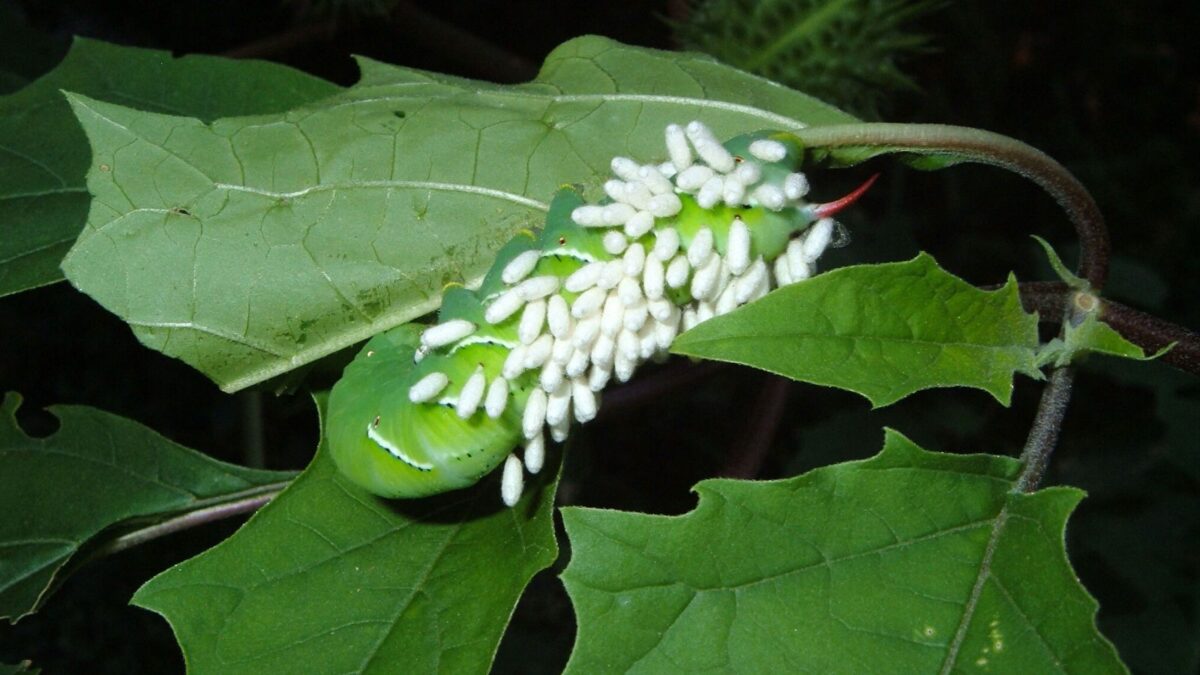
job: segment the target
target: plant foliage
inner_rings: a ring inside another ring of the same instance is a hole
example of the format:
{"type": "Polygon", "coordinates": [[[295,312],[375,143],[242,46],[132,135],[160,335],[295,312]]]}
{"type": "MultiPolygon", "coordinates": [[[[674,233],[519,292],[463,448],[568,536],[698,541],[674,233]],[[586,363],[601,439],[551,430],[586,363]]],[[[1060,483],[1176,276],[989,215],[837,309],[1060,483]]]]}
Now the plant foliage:
{"type": "MultiPolygon", "coordinates": [[[[276,65],[160,54],[79,40],[59,67],[0,103],[0,256],[0,295],[54,282],[61,259],[67,280],[129,325],[142,343],[193,366],[228,392],[292,372],[437,308],[446,282],[477,283],[512,234],[542,224],[550,195],[567,182],[598,198],[613,155],[651,162],[666,123],[702,119],[722,137],[766,128],[795,133],[859,120],[820,101],[705,56],[659,52],[587,36],[559,46],[533,82],[505,87],[360,59],[361,81],[345,90],[276,65]]],[[[1114,648],[1095,628],[1096,603],[1076,580],[1064,548],[1064,529],[1083,492],[1066,486],[1021,493],[1019,461],[992,455],[942,455],[889,431],[882,452],[868,461],[836,464],[780,481],[704,480],[696,509],[677,518],[576,507],[562,509],[572,556],[563,577],[579,622],[569,672],[884,672],[1124,672],[1114,648]]],[[[87,408],[59,408],[60,432],[32,439],[15,423],[19,397],[8,397],[0,421],[0,504],[11,517],[0,522],[0,614],[17,618],[35,610],[71,566],[141,528],[291,484],[227,541],[150,579],[132,600],[170,622],[191,672],[487,672],[525,586],[558,558],[552,514],[559,486],[557,455],[512,510],[499,505],[495,475],[467,490],[406,502],[373,498],[337,473],[323,440],[300,477],[228,466],[166,440],[132,421],[87,408]]],[[[745,364],[801,381],[851,390],[881,407],[934,387],[974,387],[1009,405],[1016,372],[1040,379],[1039,365],[1066,366],[1091,351],[1141,360],[1143,353],[1091,313],[1054,343],[1040,344],[1036,316],[1021,309],[1015,278],[996,291],[978,290],[922,254],[912,260],[831,270],[698,327],[676,340],[675,353],[745,364]]],[[[806,78],[803,88],[848,87],[866,108],[888,86],[907,82],[889,59],[862,71],[870,56],[923,46],[897,29],[934,3],[841,1],[784,4],[706,3],[680,32],[696,40],[706,24],[735,11],[751,18],[722,35],[729,61],[783,78],[806,78]],[[849,23],[850,6],[877,25],[849,23]]],[[[809,153],[839,165],[913,148],[882,142],[809,153]]],[[[932,149],[916,165],[940,169],[960,159],[932,149]]]]}

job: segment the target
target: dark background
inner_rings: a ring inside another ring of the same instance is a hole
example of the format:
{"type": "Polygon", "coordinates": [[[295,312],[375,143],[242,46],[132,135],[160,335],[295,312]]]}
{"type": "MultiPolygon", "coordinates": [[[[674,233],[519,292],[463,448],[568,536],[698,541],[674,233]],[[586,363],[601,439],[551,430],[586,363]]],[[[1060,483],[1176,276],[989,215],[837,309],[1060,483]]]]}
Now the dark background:
{"type": "MultiPolygon", "coordinates": [[[[1012,135],[1055,156],[1089,186],[1109,221],[1115,254],[1108,295],[1192,328],[1200,326],[1198,239],[1200,219],[1200,3],[1155,0],[1072,2],[961,0],[923,18],[915,29],[931,37],[931,49],[904,64],[921,91],[891,94],[878,110],[884,120],[965,124],[1012,135]]],[[[570,503],[679,514],[694,506],[691,484],[745,464],[747,447],[768,448],[756,475],[775,478],[878,451],[884,425],[896,428],[931,450],[1018,454],[1038,399],[1039,385],[1021,377],[1008,410],[978,391],[927,391],[878,412],[851,394],[799,384],[778,386],[768,376],[738,368],[673,362],[612,393],[600,419],[578,432],[559,496],[570,503]],[[784,394],[776,415],[762,412],[784,394]]],[[[1100,626],[1136,672],[1197,673],[1200,578],[1200,381],[1157,363],[1144,365],[1099,358],[1084,364],[1047,483],[1076,485],[1090,492],[1070,523],[1067,550],[1084,584],[1101,601],[1100,626]]],[[[401,3],[379,15],[356,13],[349,3],[115,0],[47,2],[0,0],[0,6],[48,36],[47,50],[26,53],[32,76],[53,66],[72,34],[183,53],[227,54],[272,59],[347,86],[357,78],[351,52],[409,66],[510,83],[528,79],[549,50],[572,36],[595,32],[636,45],[675,48],[667,18],[684,19],[683,3],[483,1],[401,3]]],[[[260,446],[269,468],[302,468],[316,445],[315,415],[306,394],[279,397],[251,392],[228,396],[185,365],[139,346],[126,325],[63,283],[0,300],[0,386],[26,396],[22,419],[32,433],[50,433],[55,421],[40,409],[60,402],[92,405],[140,421],[178,442],[230,461],[253,462],[260,446]]],[[[1072,232],[1053,202],[1021,178],[992,169],[966,166],[927,175],[881,160],[881,182],[845,219],[855,243],[831,256],[832,264],[906,259],[922,248],[972,283],[1000,283],[1011,269],[1022,279],[1052,279],[1028,233],[1039,233],[1072,258],[1072,232]]],[[[43,611],[13,627],[0,624],[0,662],[30,658],[49,672],[181,672],[182,662],[165,620],[126,604],[133,591],[154,573],[214,545],[237,527],[231,522],[181,534],[99,562],[70,579],[43,611]]],[[[573,611],[555,575],[558,568],[538,577],[522,600],[497,662],[498,672],[558,672],[573,641],[573,611]]],[[[814,175],[813,184],[832,195],[855,176],[814,175]]]]}

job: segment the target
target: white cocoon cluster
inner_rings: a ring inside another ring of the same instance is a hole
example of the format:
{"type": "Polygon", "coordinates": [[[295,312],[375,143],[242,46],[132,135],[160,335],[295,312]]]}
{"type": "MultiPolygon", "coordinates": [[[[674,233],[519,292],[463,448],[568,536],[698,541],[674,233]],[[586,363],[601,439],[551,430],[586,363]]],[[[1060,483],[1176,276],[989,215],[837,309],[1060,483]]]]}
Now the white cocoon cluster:
{"type": "MultiPolygon", "coordinates": [[[[523,488],[523,469],[536,474],[544,465],[546,428],[554,440],[565,439],[572,419],[585,423],[597,416],[598,394],[613,376],[625,382],[643,361],[663,356],[678,333],[765,295],[773,287],[803,280],[812,275],[815,261],[831,244],[835,225],[829,218],[818,221],[801,237],[793,239],[771,266],[759,255],[751,228],[738,216],[729,224],[728,235],[721,242],[709,226],[681,231],[655,221],[679,215],[688,196],[704,209],[723,203],[735,208],[757,205],[773,210],[807,206],[800,202],[809,191],[807,177],[797,171],[764,183],[764,164],[785,160],[789,147],[775,140],[760,139],[750,143],[748,157],[734,157],[704,124],[694,121],[685,126],[667,125],[664,137],[669,162],[644,165],[625,157],[612,158],[613,178],[603,184],[608,203],[578,206],[570,215],[579,226],[605,228],[599,242],[611,260],[595,260],[580,254],[581,266],[561,281],[554,275],[534,276],[543,253],[536,250],[524,251],[505,264],[500,277],[508,289],[489,298],[483,312],[487,324],[499,324],[522,312],[516,326],[518,340],[489,386],[482,366],[476,369],[453,400],[458,415],[465,419],[481,409],[493,420],[504,415],[514,378],[537,368],[537,386],[531,387],[521,417],[521,431],[526,441],[522,462],[514,454],[506,458],[501,488],[505,504],[515,504],[523,488]],[[689,291],[693,302],[683,307],[675,306],[672,296],[689,291]],[[653,243],[642,238],[653,233],[653,243]]],[[[451,320],[423,332],[421,354],[471,336],[477,327],[466,320],[451,320]]],[[[413,402],[433,402],[449,384],[445,373],[431,373],[409,388],[413,402]]]]}

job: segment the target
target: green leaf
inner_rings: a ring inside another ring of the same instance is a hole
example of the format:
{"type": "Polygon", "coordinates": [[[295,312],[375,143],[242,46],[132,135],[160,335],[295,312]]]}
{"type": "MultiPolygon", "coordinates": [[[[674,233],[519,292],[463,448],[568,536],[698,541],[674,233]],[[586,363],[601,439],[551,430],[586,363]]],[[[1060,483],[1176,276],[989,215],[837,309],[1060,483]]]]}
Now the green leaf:
{"type": "Polygon", "coordinates": [[[282,111],[336,92],[337,86],[278,64],[195,55],[175,58],[165,51],[127,48],[78,37],[62,62],[52,71],[14,94],[0,97],[0,296],[61,281],[60,262],[86,222],[89,200],[85,186],[90,154],[87,140],[60,90],[68,90],[142,109],[188,115],[208,120],[226,116],[282,111]]]}
{"type": "Polygon", "coordinates": [[[1098,311],[1087,312],[1079,325],[1066,324],[1063,338],[1056,338],[1042,347],[1038,354],[1039,367],[1051,364],[1057,367],[1066,366],[1088,353],[1095,353],[1143,361],[1153,360],[1163,355],[1173,347],[1174,343],[1165,347],[1155,354],[1148,354],[1140,347],[1127,340],[1115,330],[1100,320],[1098,311]]]}
{"type": "Polygon", "coordinates": [[[33,668],[31,662],[25,661],[18,664],[4,664],[0,663],[0,675],[36,675],[41,672],[40,668],[33,668]]]}
{"type": "Polygon", "coordinates": [[[1034,359],[1038,341],[1036,316],[1022,311],[1014,279],[997,291],[981,291],[941,269],[930,256],[922,254],[908,262],[840,268],[778,290],[738,310],[706,322],[680,336],[671,347],[674,353],[744,364],[803,381],[845,389],[862,394],[876,406],[887,405],[920,390],[934,387],[967,386],[985,390],[1006,406],[1011,398],[1013,372],[1040,378],[1034,359]]]}
{"type": "Polygon", "coordinates": [[[1036,235],[1031,235],[1034,240],[1041,246],[1047,257],[1049,263],[1051,267],[1058,276],[1064,282],[1070,287],[1077,290],[1087,290],[1091,287],[1087,281],[1079,277],[1069,270],[1060,257],[1050,244],[1044,239],[1036,235]]]}
{"type": "Polygon", "coordinates": [[[314,461],[295,483],[224,543],[153,578],[136,593],[133,604],[161,613],[173,626],[191,673],[337,672],[486,673],[519,595],[533,575],[551,564],[557,555],[552,516],[557,467],[547,467],[548,481],[527,487],[524,496],[512,510],[502,506],[495,475],[472,488],[418,501],[386,501],[369,494],[338,474],[323,442],[314,461]]]}
{"type": "Polygon", "coordinates": [[[202,123],[195,119],[143,113],[74,96],[75,109],[95,152],[88,186],[94,197],[87,227],[63,265],[71,282],[127,321],[144,344],[187,361],[230,392],[273,377],[435,309],[447,281],[479,282],[499,247],[520,229],[542,225],[546,203],[563,183],[586,183],[596,197],[613,155],[628,155],[643,161],[664,158],[662,135],[666,123],[702,118],[722,137],[764,128],[852,122],[853,118],[813,99],[703,57],[628,47],[590,36],[566,43],[549,56],[535,83],[503,86],[429,74],[363,60],[363,82],[340,96],[285,114],[202,123]]]}
{"type": "Polygon", "coordinates": [[[0,617],[17,619],[36,610],[60,579],[64,568],[85,544],[94,543],[105,528],[134,519],[144,523],[268,490],[293,474],[246,469],[220,462],[173,443],[137,423],[87,407],[63,406],[50,409],[60,420],[61,428],[49,438],[30,438],[19,428],[15,416],[22,398],[10,392],[0,407],[0,513],[6,514],[0,523],[0,617]]]}
{"type": "Polygon", "coordinates": [[[1065,555],[1063,537],[1066,519],[1083,495],[1073,488],[1049,488],[1032,495],[1012,492],[1020,468],[1014,459],[984,455],[965,456],[928,453],[892,431],[876,458],[822,468],[796,478],[771,482],[712,480],[698,483],[699,506],[684,516],[668,517],[579,508],[562,509],[573,557],[562,577],[578,614],[578,638],[566,672],[929,673],[974,672],[1019,673],[1124,673],[1114,649],[1095,629],[1096,603],[1078,583],[1065,555]]]}

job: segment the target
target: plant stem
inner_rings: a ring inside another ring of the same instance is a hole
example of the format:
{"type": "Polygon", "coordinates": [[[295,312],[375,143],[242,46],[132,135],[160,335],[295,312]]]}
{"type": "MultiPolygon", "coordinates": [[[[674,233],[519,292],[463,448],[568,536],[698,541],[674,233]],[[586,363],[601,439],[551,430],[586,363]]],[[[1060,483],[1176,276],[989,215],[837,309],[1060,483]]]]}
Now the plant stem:
{"type": "Polygon", "coordinates": [[[1054,369],[1049,376],[1049,381],[1043,390],[1037,413],[1021,456],[1023,470],[1013,490],[1021,492],[1031,492],[1037,489],[1042,479],[1057,440],[1070,398],[1073,381],[1073,369],[1069,366],[1054,369]]]}
{"type": "Polygon", "coordinates": [[[793,133],[808,148],[861,148],[865,153],[864,158],[885,152],[894,152],[910,149],[932,152],[958,160],[983,163],[1011,170],[1035,182],[1054,198],[1066,212],[1075,228],[1081,244],[1081,256],[1078,275],[1086,279],[1096,293],[1101,290],[1107,278],[1110,247],[1104,220],[1094,200],[1081,183],[1059,163],[1044,153],[1013,138],[972,128],[943,125],[868,123],[811,127],[793,133]]]}
{"type": "Polygon", "coordinates": [[[126,533],[99,547],[91,557],[96,558],[118,552],[166,535],[219,520],[255,511],[269,502],[291,483],[289,481],[266,485],[230,495],[219,503],[189,511],[160,522],[126,533]]]}

